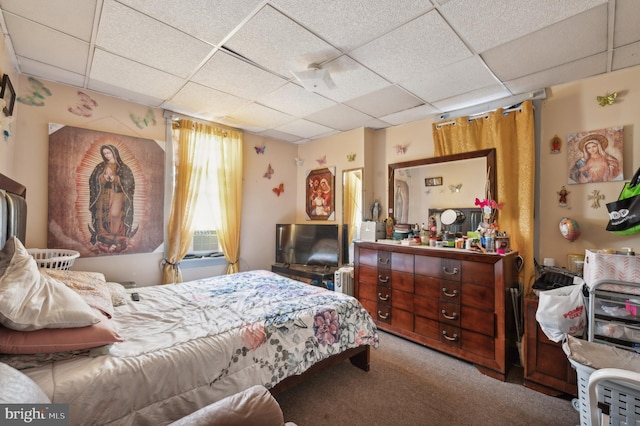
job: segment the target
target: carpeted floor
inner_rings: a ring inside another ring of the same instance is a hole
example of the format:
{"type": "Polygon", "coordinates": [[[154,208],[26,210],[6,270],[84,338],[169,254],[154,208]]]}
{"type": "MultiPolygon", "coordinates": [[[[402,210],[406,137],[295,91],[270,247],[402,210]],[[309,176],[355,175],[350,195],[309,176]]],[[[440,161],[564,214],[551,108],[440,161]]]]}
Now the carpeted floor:
{"type": "Polygon", "coordinates": [[[351,365],[348,360],[277,396],[287,421],[295,422],[299,426],[336,425],[537,425],[571,426],[579,424],[579,413],[573,408],[570,398],[554,398],[521,386],[522,370],[514,366],[506,383],[483,375],[473,365],[380,331],[380,348],[371,351],[371,370],[367,373],[351,365]]]}

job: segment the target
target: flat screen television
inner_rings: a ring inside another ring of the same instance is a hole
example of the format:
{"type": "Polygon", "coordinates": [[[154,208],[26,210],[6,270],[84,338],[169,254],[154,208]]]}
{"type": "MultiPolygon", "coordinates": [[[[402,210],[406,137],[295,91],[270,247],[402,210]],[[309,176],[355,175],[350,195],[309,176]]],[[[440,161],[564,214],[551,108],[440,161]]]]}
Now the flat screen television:
{"type": "Polygon", "coordinates": [[[348,225],[326,224],[276,224],[276,263],[305,265],[312,266],[338,266],[348,263],[348,249],[342,242],[347,233],[348,225]]]}

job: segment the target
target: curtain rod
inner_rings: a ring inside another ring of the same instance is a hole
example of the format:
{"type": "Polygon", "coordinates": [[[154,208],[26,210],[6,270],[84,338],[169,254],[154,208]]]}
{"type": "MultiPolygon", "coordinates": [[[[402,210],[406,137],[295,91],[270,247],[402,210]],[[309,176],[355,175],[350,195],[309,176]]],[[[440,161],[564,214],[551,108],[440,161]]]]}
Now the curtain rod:
{"type": "Polygon", "coordinates": [[[181,119],[186,119],[203,124],[211,126],[219,127],[223,130],[243,132],[241,131],[243,130],[235,128],[219,123],[212,121],[201,119],[184,114],[164,109],[163,116],[168,122],[177,121],[181,119]]]}

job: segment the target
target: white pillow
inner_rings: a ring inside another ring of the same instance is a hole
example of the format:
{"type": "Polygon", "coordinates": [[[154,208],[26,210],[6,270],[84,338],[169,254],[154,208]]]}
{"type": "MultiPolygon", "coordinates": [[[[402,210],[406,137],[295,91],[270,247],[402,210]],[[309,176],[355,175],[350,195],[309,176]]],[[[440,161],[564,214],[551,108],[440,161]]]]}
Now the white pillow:
{"type": "Polygon", "coordinates": [[[86,302],[74,291],[55,279],[40,273],[37,264],[18,239],[14,236],[9,239],[0,253],[0,323],[5,326],[14,330],[27,331],[45,328],[65,328],[82,327],[92,325],[100,321],[86,302]]]}
{"type": "Polygon", "coordinates": [[[111,296],[112,303],[114,307],[123,305],[127,304],[128,301],[126,289],[122,284],[115,282],[105,282],[108,288],[111,296]]]}

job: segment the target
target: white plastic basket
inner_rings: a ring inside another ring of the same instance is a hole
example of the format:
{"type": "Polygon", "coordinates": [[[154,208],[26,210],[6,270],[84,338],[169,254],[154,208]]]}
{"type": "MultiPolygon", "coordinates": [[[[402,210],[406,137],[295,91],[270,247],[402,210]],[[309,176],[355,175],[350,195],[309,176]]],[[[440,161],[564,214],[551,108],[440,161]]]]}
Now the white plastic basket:
{"type": "MultiPolygon", "coordinates": [[[[602,390],[601,393],[604,405],[608,408],[609,425],[613,426],[632,425],[636,425],[640,424],[640,392],[634,388],[624,386],[614,382],[605,381],[599,384],[602,390]]],[[[569,358],[570,363],[575,369],[577,374],[578,400],[578,409],[580,416],[580,426],[592,426],[590,415],[588,388],[589,379],[591,375],[596,369],[584,365],[569,358]]]]}
{"type": "Polygon", "coordinates": [[[80,256],[79,252],[73,250],[61,249],[27,249],[28,253],[33,256],[39,268],[67,270],[71,269],[76,258],[80,256]]]}

